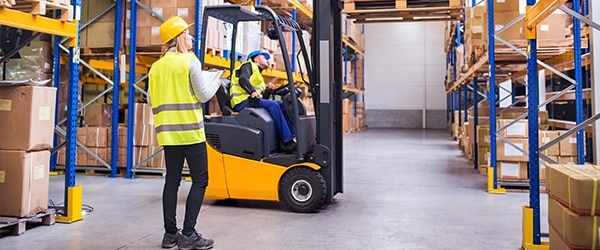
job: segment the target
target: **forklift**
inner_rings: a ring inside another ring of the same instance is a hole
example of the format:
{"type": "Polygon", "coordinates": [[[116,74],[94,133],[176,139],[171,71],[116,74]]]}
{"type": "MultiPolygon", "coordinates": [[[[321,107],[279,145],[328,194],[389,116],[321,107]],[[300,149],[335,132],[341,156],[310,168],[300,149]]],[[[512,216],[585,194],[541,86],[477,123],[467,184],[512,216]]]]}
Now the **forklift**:
{"type": "MultiPolygon", "coordinates": [[[[302,37],[302,30],[299,24],[293,20],[279,16],[271,8],[263,6],[222,5],[206,6],[203,13],[203,24],[208,23],[208,18],[214,18],[233,25],[229,72],[234,72],[236,57],[235,45],[238,23],[243,22],[261,22],[269,25],[267,34],[270,39],[278,41],[283,56],[287,83],[275,89],[273,93],[281,98],[285,106],[285,111],[293,122],[298,148],[292,153],[278,152],[273,121],[269,113],[265,109],[248,107],[237,113],[231,111],[228,82],[225,78],[217,93],[218,102],[222,112],[221,116],[207,118],[205,125],[207,144],[209,183],[204,196],[209,199],[226,200],[252,200],[280,202],[291,211],[305,213],[317,212],[332,201],[335,195],[343,192],[342,107],[342,63],[341,12],[342,6],[339,1],[326,1],[314,0],[311,46],[312,50],[310,61],[305,42],[299,38],[300,50],[296,56],[303,58],[304,65],[300,65],[300,69],[306,72],[307,79],[302,79],[309,87],[315,109],[315,115],[307,115],[305,105],[299,98],[300,92],[295,86],[291,66],[291,62],[283,35],[284,31],[296,32],[297,37],[302,37]]],[[[206,41],[201,39],[199,51],[200,62],[205,63],[206,41]]],[[[206,34],[207,26],[203,25],[201,34],[206,34]]]]}

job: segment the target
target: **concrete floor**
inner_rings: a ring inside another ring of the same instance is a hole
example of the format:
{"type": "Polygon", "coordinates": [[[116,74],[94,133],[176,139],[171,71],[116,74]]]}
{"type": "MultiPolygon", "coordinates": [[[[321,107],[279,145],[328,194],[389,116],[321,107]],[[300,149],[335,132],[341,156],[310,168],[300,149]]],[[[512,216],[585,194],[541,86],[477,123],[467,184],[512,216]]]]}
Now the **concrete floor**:
{"type": "MultiPolygon", "coordinates": [[[[528,204],[528,193],[509,193],[505,195],[490,195],[485,192],[485,178],[473,170],[446,131],[436,130],[371,130],[344,136],[345,162],[345,192],[336,196],[335,202],[318,214],[300,214],[283,211],[277,203],[241,202],[235,207],[217,205],[212,201],[206,201],[199,217],[197,230],[216,241],[214,249],[455,249],[519,249],[521,238],[521,206],[528,204]]],[[[21,236],[0,238],[0,249],[159,249],[162,236],[161,192],[163,180],[158,178],[118,179],[80,175],[77,181],[84,189],[84,203],[94,207],[93,213],[85,216],[83,221],[68,225],[58,224],[48,227],[38,227],[27,231],[21,236]]],[[[64,176],[51,177],[50,197],[56,201],[62,201],[64,176]]],[[[547,232],[547,197],[542,194],[542,232],[547,232]]],[[[183,183],[178,214],[182,216],[189,183],[183,183]]]]}

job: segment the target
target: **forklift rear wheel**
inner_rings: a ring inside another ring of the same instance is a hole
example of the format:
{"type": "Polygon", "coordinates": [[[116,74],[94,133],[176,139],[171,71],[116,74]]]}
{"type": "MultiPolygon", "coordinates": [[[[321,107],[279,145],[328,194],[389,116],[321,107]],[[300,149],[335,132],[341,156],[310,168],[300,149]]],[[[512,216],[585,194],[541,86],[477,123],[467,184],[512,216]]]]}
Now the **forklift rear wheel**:
{"type": "Polygon", "coordinates": [[[280,182],[279,189],[279,193],[280,199],[284,205],[294,212],[308,213],[317,211],[324,203],[326,196],[326,184],[323,176],[318,172],[305,167],[296,167],[285,173],[280,182]]]}

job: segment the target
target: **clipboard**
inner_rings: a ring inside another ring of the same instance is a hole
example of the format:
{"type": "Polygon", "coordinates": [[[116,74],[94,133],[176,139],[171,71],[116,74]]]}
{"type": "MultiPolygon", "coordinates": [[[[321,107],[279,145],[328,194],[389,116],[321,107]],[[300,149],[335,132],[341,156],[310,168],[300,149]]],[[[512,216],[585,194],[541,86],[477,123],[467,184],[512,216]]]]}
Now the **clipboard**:
{"type": "Polygon", "coordinates": [[[205,71],[203,70],[200,74],[201,81],[203,84],[207,84],[211,83],[222,76],[224,72],[224,70],[211,70],[205,71]]]}

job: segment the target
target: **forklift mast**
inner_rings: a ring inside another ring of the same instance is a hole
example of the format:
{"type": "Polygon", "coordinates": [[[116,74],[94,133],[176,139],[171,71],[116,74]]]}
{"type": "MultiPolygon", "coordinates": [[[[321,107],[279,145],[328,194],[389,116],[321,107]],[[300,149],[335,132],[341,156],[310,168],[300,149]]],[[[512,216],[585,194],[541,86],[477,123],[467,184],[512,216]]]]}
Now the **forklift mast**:
{"type": "Polygon", "coordinates": [[[329,186],[326,202],[331,203],[335,194],[343,192],[343,147],[342,114],[343,83],[342,78],[342,41],[341,18],[342,3],[338,0],[313,0],[313,16],[311,45],[313,70],[311,78],[311,86],[317,124],[317,145],[322,145],[330,149],[330,162],[321,172],[329,186]]]}

